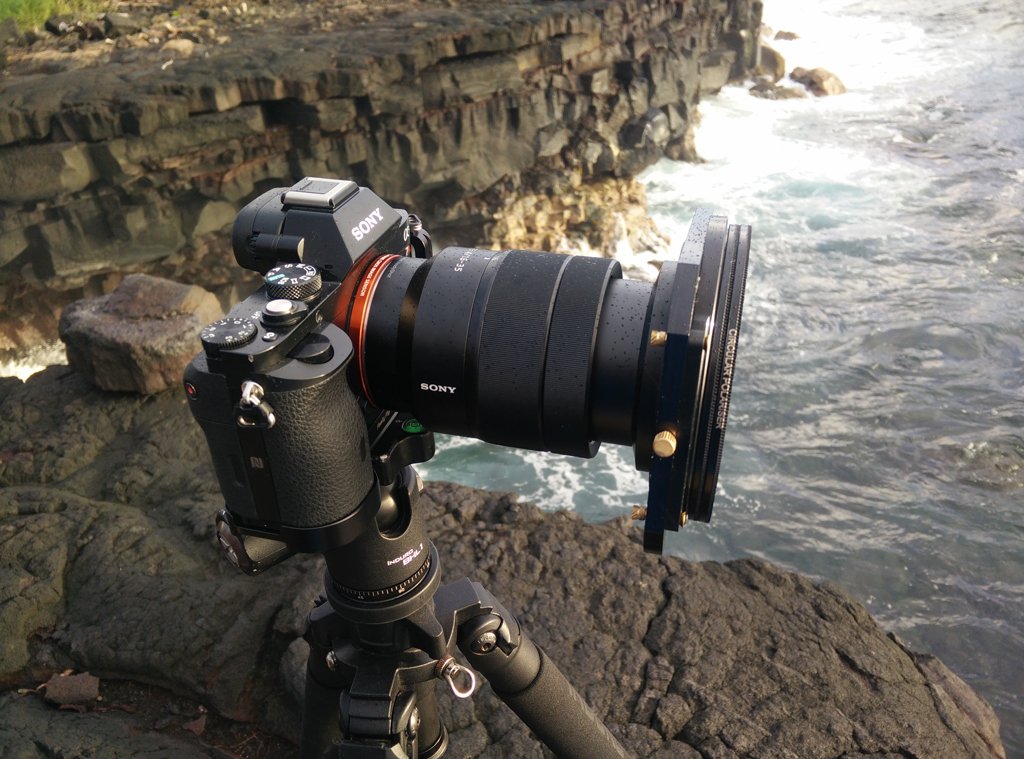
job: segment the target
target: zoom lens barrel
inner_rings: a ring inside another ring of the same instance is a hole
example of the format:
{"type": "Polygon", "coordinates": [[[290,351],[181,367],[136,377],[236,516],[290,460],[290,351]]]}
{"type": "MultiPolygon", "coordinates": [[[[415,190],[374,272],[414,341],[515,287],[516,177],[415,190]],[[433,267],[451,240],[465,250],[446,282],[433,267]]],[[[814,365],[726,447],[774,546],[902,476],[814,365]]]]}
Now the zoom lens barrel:
{"type": "Polygon", "coordinates": [[[431,430],[477,438],[497,444],[589,457],[595,455],[600,441],[591,434],[590,411],[591,379],[603,301],[610,282],[621,281],[621,268],[616,261],[515,250],[499,252],[450,247],[429,261],[396,257],[374,274],[372,302],[359,325],[360,314],[354,307],[349,329],[358,350],[361,343],[363,392],[376,406],[413,412],[431,430]]]}
{"type": "MultiPolygon", "coordinates": [[[[623,279],[620,265],[615,260],[518,250],[494,251],[453,247],[428,260],[384,255],[352,270],[352,305],[337,321],[352,336],[363,393],[374,406],[413,413],[428,429],[510,446],[592,458],[602,442],[634,446],[637,468],[665,480],[665,488],[691,519],[710,520],[732,380],[749,245],[749,227],[737,227],[707,213],[701,220],[700,251],[685,247],[679,261],[664,264],[656,284],[623,279]],[[657,434],[672,441],[670,462],[661,461],[652,444],[657,434]]],[[[677,529],[681,518],[677,511],[664,520],[664,529],[677,529]]]]}

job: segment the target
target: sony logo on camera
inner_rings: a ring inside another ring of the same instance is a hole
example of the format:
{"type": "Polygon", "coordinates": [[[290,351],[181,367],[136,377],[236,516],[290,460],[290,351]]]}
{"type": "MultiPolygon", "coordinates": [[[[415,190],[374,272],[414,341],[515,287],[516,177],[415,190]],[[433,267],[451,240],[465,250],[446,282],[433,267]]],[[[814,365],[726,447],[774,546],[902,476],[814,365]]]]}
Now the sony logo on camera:
{"type": "Polygon", "coordinates": [[[351,233],[358,242],[375,227],[383,218],[380,207],[378,207],[356,226],[352,228],[351,233]]]}
{"type": "Polygon", "coordinates": [[[448,393],[454,394],[456,387],[454,386],[448,386],[426,383],[421,383],[420,388],[423,390],[435,392],[448,393]]]}

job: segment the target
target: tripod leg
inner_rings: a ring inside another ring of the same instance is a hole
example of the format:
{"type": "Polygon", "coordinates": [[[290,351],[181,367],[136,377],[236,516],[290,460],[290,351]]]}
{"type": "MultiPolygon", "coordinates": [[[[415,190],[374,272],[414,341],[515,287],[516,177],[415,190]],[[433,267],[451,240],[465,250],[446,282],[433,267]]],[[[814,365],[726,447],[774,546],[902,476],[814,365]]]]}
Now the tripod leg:
{"type": "Polygon", "coordinates": [[[560,759],[628,759],[628,754],[548,657],[520,629],[517,620],[499,606],[494,609],[504,614],[489,614],[473,618],[460,625],[458,643],[470,664],[487,678],[495,692],[560,759]]]}
{"type": "Polygon", "coordinates": [[[341,689],[327,686],[319,682],[308,667],[306,678],[299,755],[300,759],[322,759],[327,748],[331,746],[333,740],[340,740],[342,736],[339,727],[339,701],[341,689]]]}
{"type": "Polygon", "coordinates": [[[340,740],[342,736],[340,725],[340,697],[344,689],[351,683],[352,673],[343,668],[333,668],[328,663],[329,655],[333,654],[333,641],[337,634],[337,617],[326,600],[326,596],[322,593],[315,603],[315,607],[309,614],[303,636],[310,647],[307,663],[302,718],[299,759],[323,759],[325,752],[334,740],[340,740]]]}

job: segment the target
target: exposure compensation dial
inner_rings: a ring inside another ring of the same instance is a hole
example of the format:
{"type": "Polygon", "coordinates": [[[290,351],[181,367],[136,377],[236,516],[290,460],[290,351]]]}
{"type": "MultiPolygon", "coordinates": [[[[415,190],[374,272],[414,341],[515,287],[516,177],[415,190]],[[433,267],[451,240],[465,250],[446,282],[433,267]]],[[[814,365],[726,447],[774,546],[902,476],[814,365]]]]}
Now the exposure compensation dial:
{"type": "Polygon", "coordinates": [[[320,290],[322,285],[320,272],[311,265],[299,263],[286,263],[271,269],[265,276],[266,289],[268,297],[272,299],[307,300],[315,296],[320,290]]]}
{"type": "Polygon", "coordinates": [[[201,344],[209,355],[218,355],[220,350],[242,346],[250,342],[257,335],[257,326],[252,320],[242,317],[228,317],[212,323],[203,328],[200,333],[201,344]]]}

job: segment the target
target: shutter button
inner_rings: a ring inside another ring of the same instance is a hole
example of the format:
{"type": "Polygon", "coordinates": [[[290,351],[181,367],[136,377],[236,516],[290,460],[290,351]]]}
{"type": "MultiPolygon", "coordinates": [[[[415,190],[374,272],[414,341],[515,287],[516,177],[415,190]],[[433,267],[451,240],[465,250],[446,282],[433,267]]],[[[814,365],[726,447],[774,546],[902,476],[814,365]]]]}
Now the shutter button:
{"type": "Polygon", "coordinates": [[[261,316],[261,321],[268,327],[280,328],[289,326],[301,320],[308,312],[308,308],[305,303],[284,299],[275,299],[270,301],[264,306],[261,316]]]}

